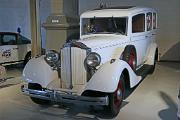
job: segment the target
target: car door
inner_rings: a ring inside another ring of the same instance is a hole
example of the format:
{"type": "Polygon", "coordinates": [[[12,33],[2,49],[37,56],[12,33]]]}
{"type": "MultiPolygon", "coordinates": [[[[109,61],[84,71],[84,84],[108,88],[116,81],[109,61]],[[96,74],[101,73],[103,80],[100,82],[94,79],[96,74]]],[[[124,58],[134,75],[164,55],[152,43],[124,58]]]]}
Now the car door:
{"type": "Polygon", "coordinates": [[[1,39],[0,54],[0,63],[4,63],[18,61],[17,54],[18,56],[18,48],[16,44],[17,42],[17,38],[16,34],[3,34],[2,36],[1,34],[1,39]]]}
{"type": "Polygon", "coordinates": [[[147,36],[145,24],[145,13],[138,13],[140,14],[136,14],[132,16],[132,27],[131,42],[135,47],[136,48],[137,62],[137,66],[139,66],[143,64],[146,56],[148,42],[147,41],[147,36]]]}
{"type": "Polygon", "coordinates": [[[20,60],[24,60],[26,55],[28,52],[29,50],[30,52],[31,46],[31,41],[25,37],[21,35],[18,35],[17,43],[18,51],[18,59],[20,60]]]}

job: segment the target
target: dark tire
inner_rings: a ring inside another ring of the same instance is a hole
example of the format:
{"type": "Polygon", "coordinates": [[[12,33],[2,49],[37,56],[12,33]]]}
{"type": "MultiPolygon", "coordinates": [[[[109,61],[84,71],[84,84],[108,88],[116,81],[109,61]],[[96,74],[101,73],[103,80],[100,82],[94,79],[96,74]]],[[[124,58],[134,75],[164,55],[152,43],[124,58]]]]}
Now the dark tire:
{"type": "Polygon", "coordinates": [[[39,98],[30,97],[33,102],[40,105],[46,105],[50,104],[50,101],[46,100],[38,99],[39,98]]]}
{"type": "MultiPolygon", "coordinates": [[[[50,104],[50,101],[49,100],[45,100],[33,97],[30,97],[33,102],[40,105],[46,105],[50,104]]],[[[28,86],[29,89],[38,90],[42,90],[42,89],[41,85],[34,83],[29,83],[28,86]]]]}
{"type": "Polygon", "coordinates": [[[154,63],[151,67],[149,71],[149,74],[153,74],[155,69],[156,63],[158,59],[158,49],[156,49],[154,60],[154,63]]]}
{"type": "Polygon", "coordinates": [[[127,62],[134,71],[136,70],[137,62],[136,50],[135,49],[133,46],[127,46],[124,51],[123,54],[123,60],[127,62]]]}
{"type": "Polygon", "coordinates": [[[28,52],[25,57],[24,60],[24,67],[27,63],[31,58],[31,52],[28,52]]]}
{"type": "Polygon", "coordinates": [[[118,86],[115,92],[113,93],[111,93],[108,95],[109,99],[109,104],[106,109],[108,110],[108,114],[109,113],[114,117],[115,115],[116,117],[119,112],[121,107],[122,102],[123,102],[125,90],[124,83],[124,77],[125,76],[121,75],[118,85],[118,86]]]}

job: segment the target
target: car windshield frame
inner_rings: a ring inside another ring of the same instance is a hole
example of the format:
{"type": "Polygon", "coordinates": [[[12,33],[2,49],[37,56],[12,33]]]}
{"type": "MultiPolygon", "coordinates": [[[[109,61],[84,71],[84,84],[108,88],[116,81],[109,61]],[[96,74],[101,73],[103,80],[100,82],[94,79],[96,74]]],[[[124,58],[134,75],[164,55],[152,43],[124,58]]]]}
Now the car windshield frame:
{"type": "Polygon", "coordinates": [[[95,17],[93,18],[81,18],[81,35],[99,34],[117,34],[126,35],[127,37],[128,25],[128,17],[95,17]]]}

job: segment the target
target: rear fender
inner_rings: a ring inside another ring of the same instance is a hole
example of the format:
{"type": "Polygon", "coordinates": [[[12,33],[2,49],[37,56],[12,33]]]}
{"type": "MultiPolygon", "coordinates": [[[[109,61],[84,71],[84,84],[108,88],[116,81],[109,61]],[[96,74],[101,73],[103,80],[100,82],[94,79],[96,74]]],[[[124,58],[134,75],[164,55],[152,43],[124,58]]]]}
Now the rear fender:
{"type": "Polygon", "coordinates": [[[50,66],[45,62],[44,57],[45,56],[40,56],[42,57],[34,58],[30,59],[28,63],[26,65],[23,71],[22,79],[26,82],[31,83],[37,83],[41,85],[42,87],[46,88],[52,81],[60,79],[58,77],[58,72],[56,70],[52,70],[50,66]]]}
{"type": "Polygon", "coordinates": [[[154,65],[155,56],[156,54],[156,50],[158,47],[156,43],[152,43],[154,44],[151,44],[148,56],[147,57],[147,61],[144,63],[150,65],[154,65]]]}
{"type": "Polygon", "coordinates": [[[122,74],[123,70],[127,69],[128,73],[129,73],[130,83],[130,87],[133,87],[138,84],[141,79],[141,77],[136,75],[129,65],[124,61],[122,60],[116,59],[115,62],[112,63],[108,62],[101,66],[98,70],[92,77],[87,84],[84,91],[88,90],[104,92],[109,93],[111,93],[115,91],[119,82],[120,75],[122,74]]]}

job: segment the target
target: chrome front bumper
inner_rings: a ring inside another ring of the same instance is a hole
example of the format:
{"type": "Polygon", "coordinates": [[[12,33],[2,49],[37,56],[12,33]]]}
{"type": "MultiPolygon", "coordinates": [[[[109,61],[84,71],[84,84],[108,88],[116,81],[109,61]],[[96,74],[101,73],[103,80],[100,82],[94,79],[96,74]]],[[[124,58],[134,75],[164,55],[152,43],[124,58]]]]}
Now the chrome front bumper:
{"type": "Polygon", "coordinates": [[[80,104],[84,103],[82,104],[91,105],[108,105],[109,101],[108,96],[102,97],[91,97],[83,96],[73,95],[73,93],[61,91],[50,90],[46,90],[42,91],[38,90],[29,89],[24,85],[22,85],[21,88],[22,92],[26,95],[28,95],[28,96],[37,98],[47,100],[58,102],[75,103],[80,104]]]}

